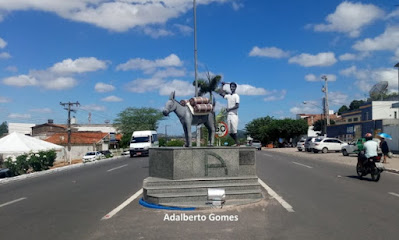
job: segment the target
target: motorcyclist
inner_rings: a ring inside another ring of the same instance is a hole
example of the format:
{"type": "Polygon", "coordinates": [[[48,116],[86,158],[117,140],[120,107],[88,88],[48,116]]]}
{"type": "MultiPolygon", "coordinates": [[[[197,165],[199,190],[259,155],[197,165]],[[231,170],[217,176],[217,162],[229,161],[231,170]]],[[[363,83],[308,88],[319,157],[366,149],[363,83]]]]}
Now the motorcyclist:
{"type": "Polygon", "coordinates": [[[372,140],[372,135],[371,133],[367,133],[365,136],[366,142],[363,144],[364,148],[364,154],[363,156],[359,156],[362,161],[361,162],[363,166],[367,161],[368,159],[379,156],[378,155],[378,144],[377,142],[372,140]]]}

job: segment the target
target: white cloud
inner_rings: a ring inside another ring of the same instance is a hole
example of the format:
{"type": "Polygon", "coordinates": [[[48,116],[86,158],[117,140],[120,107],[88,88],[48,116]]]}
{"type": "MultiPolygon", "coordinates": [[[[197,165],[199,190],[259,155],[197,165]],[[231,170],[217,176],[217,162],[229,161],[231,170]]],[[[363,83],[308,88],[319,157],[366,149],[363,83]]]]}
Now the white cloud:
{"type": "Polygon", "coordinates": [[[82,109],[88,111],[106,111],[106,107],[104,106],[102,106],[94,104],[90,104],[88,105],[84,105],[80,107],[82,109]]]}
{"type": "Polygon", "coordinates": [[[339,56],[339,60],[344,61],[354,60],[356,59],[356,55],[354,54],[346,53],[344,54],[343,54],[339,56]]]}
{"type": "Polygon", "coordinates": [[[145,34],[150,36],[155,39],[162,37],[169,36],[175,35],[172,33],[174,32],[169,31],[165,29],[160,29],[162,28],[157,29],[149,27],[144,27],[143,30],[145,34]]]}
{"type": "MultiPolygon", "coordinates": [[[[64,18],[75,21],[87,23],[113,31],[120,32],[126,31],[132,28],[150,25],[162,25],[172,18],[176,18],[188,12],[193,6],[192,1],[183,0],[163,1],[127,0],[71,0],[67,1],[63,0],[10,0],[0,2],[0,12],[4,13],[13,11],[33,9],[35,10],[55,13],[64,18]]],[[[214,2],[224,3],[228,1],[224,0],[206,0],[204,1],[198,1],[198,5],[202,4],[205,5],[214,2]]]]}
{"type": "Polygon", "coordinates": [[[182,62],[177,55],[173,54],[172,54],[167,57],[163,59],[157,59],[153,61],[151,60],[143,59],[139,58],[131,59],[127,62],[119,65],[115,68],[118,70],[126,71],[131,70],[141,70],[148,74],[153,72],[158,68],[178,67],[182,66],[182,62]]]}
{"type": "Polygon", "coordinates": [[[12,113],[8,115],[8,118],[15,119],[30,119],[31,117],[31,115],[29,114],[24,114],[12,113]]]}
{"type": "Polygon", "coordinates": [[[398,74],[397,69],[390,68],[368,69],[358,69],[354,66],[351,67],[340,72],[343,75],[348,76],[352,76],[356,78],[355,86],[362,91],[368,93],[372,86],[379,82],[384,81],[388,81],[388,91],[397,91],[398,85],[398,74]]]}
{"type": "Polygon", "coordinates": [[[299,106],[292,107],[289,111],[293,114],[319,114],[323,111],[322,110],[321,102],[309,101],[305,101],[306,103],[299,106]]]}
{"type": "Polygon", "coordinates": [[[155,79],[137,79],[127,84],[126,87],[128,91],[136,93],[143,93],[152,91],[156,90],[160,88],[160,86],[165,85],[165,81],[161,79],[157,79],[153,78],[155,79]]]}
{"type": "MultiPolygon", "coordinates": [[[[242,95],[265,95],[269,93],[266,89],[262,88],[258,88],[250,85],[244,84],[237,84],[237,91],[236,89],[237,94],[242,95]]],[[[230,88],[228,84],[227,83],[224,87],[225,90],[229,92],[230,92],[230,88]]]]}
{"type": "Polygon", "coordinates": [[[195,90],[194,86],[190,83],[186,81],[177,80],[173,80],[173,81],[168,82],[160,87],[159,92],[160,95],[169,96],[172,91],[175,91],[176,96],[194,96],[195,92],[195,90]]]}
{"type": "Polygon", "coordinates": [[[1,38],[0,39],[0,48],[2,49],[6,47],[7,43],[6,41],[1,38]]]}
{"type": "Polygon", "coordinates": [[[287,91],[284,89],[280,91],[275,90],[271,91],[265,99],[264,97],[264,101],[272,101],[283,100],[285,98],[287,91]]]}
{"type": "Polygon", "coordinates": [[[308,74],[305,76],[305,80],[311,82],[313,82],[318,81],[317,77],[313,74],[308,74]]]}
{"type": "Polygon", "coordinates": [[[166,68],[168,69],[158,71],[154,73],[153,78],[160,78],[177,77],[182,77],[186,75],[186,74],[185,70],[174,68],[166,68]]]}
{"type": "Polygon", "coordinates": [[[329,106],[340,106],[348,104],[348,100],[349,96],[345,94],[340,92],[335,92],[333,91],[328,93],[329,102],[329,106]]]}
{"type": "Polygon", "coordinates": [[[41,108],[37,109],[32,109],[28,110],[31,112],[40,113],[52,113],[52,110],[49,108],[41,108]]]}
{"type": "Polygon", "coordinates": [[[234,2],[232,2],[232,6],[235,11],[237,11],[245,6],[243,5],[245,4],[234,2]]]}
{"type": "Polygon", "coordinates": [[[316,55],[312,55],[305,53],[295,56],[289,59],[289,63],[296,63],[300,65],[305,67],[320,66],[330,66],[336,63],[337,61],[335,57],[335,54],[331,52],[324,52],[316,55]]]}
{"type": "Polygon", "coordinates": [[[20,87],[30,86],[34,86],[38,85],[38,80],[37,82],[36,78],[26,75],[21,75],[17,76],[9,77],[2,80],[5,85],[20,87]]]}
{"type": "Polygon", "coordinates": [[[99,60],[93,57],[88,57],[90,58],[79,58],[75,60],[70,59],[66,59],[61,62],[57,63],[52,67],[49,70],[57,73],[66,74],[71,73],[69,74],[78,73],[82,73],[95,71],[102,70],[107,68],[107,63],[104,61],[99,60]]]}
{"type": "Polygon", "coordinates": [[[0,59],[7,59],[11,58],[11,55],[10,54],[6,52],[2,52],[1,54],[0,52],[0,59]]]}
{"type": "Polygon", "coordinates": [[[256,46],[250,51],[249,56],[269,57],[272,58],[282,58],[289,57],[289,52],[287,52],[275,47],[268,47],[260,48],[257,46],[256,46]]]}
{"type": "Polygon", "coordinates": [[[397,26],[389,26],[391,27],[387,27],[384,33],[378,36],[373,39],[369,38],[366,39],[361,41],[357,41],[353,46],[353,48],[359,51],[368,51],[389,50],[396,50],[399,46],[399,27],[397,26]]]}
{"type": "Polygon", "coordinates": [[[120,98],[115,96],[109,96],[100,100],[103,100],[101,101],[110,102],[120,102],[124,100],[120,98]]]}
{"type": "Polygon", "coordinates": [[[381,9],[376,6],[371,4],[353,3],[345,1],[338,5],[334,13],[330,14],[326,17],[326,24],[320,24],[314,25],[314,30],[322,32],[338,32],[347,33],[351,37],[358,37],[363,27],[372,23],[375,21],[384,17],[384,13],[381,9]]]}
{"type": "Polygon", "coordinates": [[[102,93],[106,92],[110,92],[115,90],[115,87],[112,85],[99,82],[100,83],[96,83],[95,87],[95,91],[98,92],[102,93]]]}
{"type": "Polygon", "coordinates": [[[190,35],[193,31],[193,28],[189,26],[185,25],[178,24],[174,24],[174,25],[182,34],[188,36],[186,35],[190,35]]]}
{"type": "Polygon", "coordinates": [[[6,71],[13,72],[18,72],[18,68],[15,66],[9,66],[5,68],[6,71]]]}
{"type": "Polygon", "coordinates": [[[0,96],[0,103],[6,103],[11,102],[11,99],[4,97],[0,96]]]}
{"type": "Polygon", "coordinates": [[[59,77],[50,81],[45,81],[41,82],[41,85],[47,89],[54,90],[62,90],[71,88],[75,87],[78,83],[74,78],[68,77],[59,77]]]}

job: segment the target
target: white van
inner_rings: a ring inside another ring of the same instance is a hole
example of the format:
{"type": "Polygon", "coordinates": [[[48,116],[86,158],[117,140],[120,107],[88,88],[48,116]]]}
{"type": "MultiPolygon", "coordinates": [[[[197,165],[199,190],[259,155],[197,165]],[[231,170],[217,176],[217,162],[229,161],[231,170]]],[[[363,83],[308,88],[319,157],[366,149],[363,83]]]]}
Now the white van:
{"type": "Polygon", "coordinates": [[[130,157],[144,155],[148,155],[149,153],[149,148],[152,147],[159,147],[158,137],[156,131],[147,130],[145,131],[137,131],[133,132],[130,144],[130,148],[129,149],[130,153],[130,157]]]}

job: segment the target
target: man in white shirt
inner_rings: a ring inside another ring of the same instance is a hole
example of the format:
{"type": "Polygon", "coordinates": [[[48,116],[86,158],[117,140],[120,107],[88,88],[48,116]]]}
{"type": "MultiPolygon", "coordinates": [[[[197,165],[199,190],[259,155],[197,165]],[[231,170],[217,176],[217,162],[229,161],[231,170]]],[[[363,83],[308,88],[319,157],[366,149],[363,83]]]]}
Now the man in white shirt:
{"type": "MultiPolygon", "coordinates": [[[[227,116],[227,120],[228,130],[230,134],[230,135],[235,141],[235,145],[233,146],[237,146],[239,145],[238,136],[237,138],[238,118],[238,111],[240,99],[238,94],[236,93],[235,92],[237,88],[237,84],[235,82],[231,82],[230,85],[231,94],[228,94],[222,91],[222,92],[218,93],[227,100],[227,108],[226,110],[228,114],[227,116]]],[[[226,83],[222,82],[222,86],[226,83]]]]}
{"type": "Polygon", "coordinates": [[[364,143],[365,155],[366,158],[369,158],[378,156],[378,144],[377,142],[372,140],[372,136],[371,133],[367,133],[365,139],[366,137],[366,142],[364,143]]]}

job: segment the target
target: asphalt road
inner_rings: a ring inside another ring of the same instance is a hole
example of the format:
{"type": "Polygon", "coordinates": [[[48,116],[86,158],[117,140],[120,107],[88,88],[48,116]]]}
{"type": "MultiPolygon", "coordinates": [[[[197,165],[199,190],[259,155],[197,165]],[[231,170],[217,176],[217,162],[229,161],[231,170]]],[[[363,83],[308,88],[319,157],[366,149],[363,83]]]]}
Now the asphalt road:
{"type": "Polygon", "coordinates": [[[300,153],[296,156],[273,152],[257,151],[257,167],[258,177],[262,180],[293,208],[294,212],[287,211],[277,200],[265,192],[266,199],[256,204],[228,209],[216,209],[186,212],[148,209],[138,205],[138,198],[107,220],[101,220],[104,216],[138,191],[142,186],[142,180],[148,176],[148,158],[124,158],[16,182],[0,185],[0,227],[1,239],[148,239],[305,239],[309,240],[330,239],[397,239],[399,232],[397,225],[399,221],[399,175],[384,172],[379,183],[366,180],[359,180],[355,175],[355,167],[338,164],[321,159],[308,159],[305,153],[300,153]],[[168,221],[164,218],[173,214],[181,214],[206,217],[206,221],[168,221]],[[233,216],[233,221],[211,221],[211,216],[233,216]]]}

